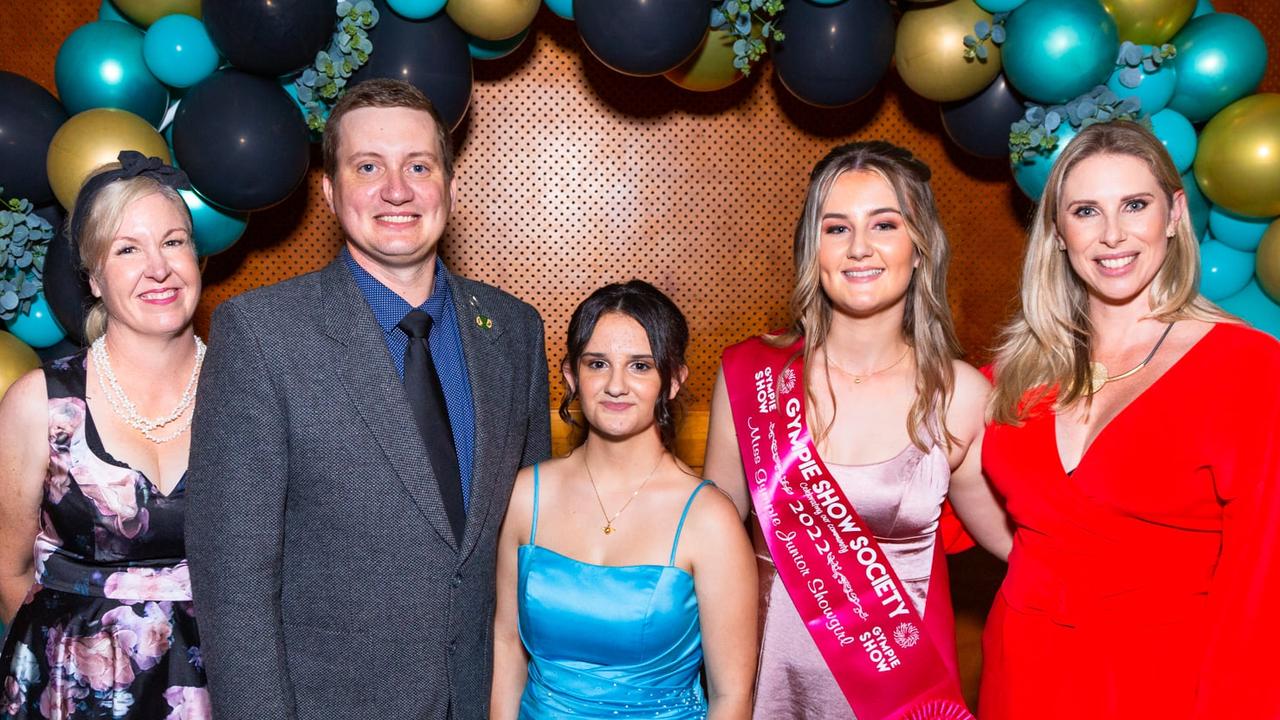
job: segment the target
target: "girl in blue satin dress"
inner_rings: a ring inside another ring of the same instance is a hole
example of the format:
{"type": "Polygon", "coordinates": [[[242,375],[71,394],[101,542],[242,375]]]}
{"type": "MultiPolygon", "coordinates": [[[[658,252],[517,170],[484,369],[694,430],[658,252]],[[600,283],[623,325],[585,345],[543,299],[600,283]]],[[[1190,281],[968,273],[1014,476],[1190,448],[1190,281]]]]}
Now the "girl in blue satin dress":
{"type": "Polygon", "coordinates": [[[688,334],[684,318],[669,298],[645,282],[634,281],[598,289],[576,309],[569,327],[568,353],[561,367],[567,386],[560,417],[581,429],[585,440],[569,455],[520,471],[499,542],[491,718],[499,720],[558,718],[748,719],[757,650],[756,568],[750,544],[732,502],[708,481],[701,481],[671,452],[675,439],[674,401],[688,373],[683,360],[688,334]],[[574,421],[568,410],[578,400],[583,422],[574,421]]]}

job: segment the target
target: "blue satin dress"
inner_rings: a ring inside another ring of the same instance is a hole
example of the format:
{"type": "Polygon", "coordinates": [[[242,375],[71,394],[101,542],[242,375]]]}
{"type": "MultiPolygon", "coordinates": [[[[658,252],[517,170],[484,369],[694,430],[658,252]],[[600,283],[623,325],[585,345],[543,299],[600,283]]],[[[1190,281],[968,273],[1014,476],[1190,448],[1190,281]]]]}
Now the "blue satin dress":
{"type": "Polygon", "coordinates": [[[694,497],[709,481],[705,480],[694,489],[684,507],[667,565],[603,566],[576,560],[535,544],[538,513],[538,470],[535,466],[533,520],[529,544],[521,546],[518,553],[519,587],[518,603],[520,636],[530,656],[527,684],[521,700],[521,720],[556,718],[660,718],[686,720],[706,718],[707,707],[700,680],[703,658],[698,607],[692,575],[674,564],[680,534],[694,497]]]}

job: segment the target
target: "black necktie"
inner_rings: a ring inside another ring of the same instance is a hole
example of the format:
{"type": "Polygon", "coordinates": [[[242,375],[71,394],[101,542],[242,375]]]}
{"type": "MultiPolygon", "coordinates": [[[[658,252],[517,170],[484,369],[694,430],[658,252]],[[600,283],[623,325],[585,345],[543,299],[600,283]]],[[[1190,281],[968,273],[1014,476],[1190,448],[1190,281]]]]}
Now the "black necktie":
{"type": "Polygon", "coordinates": [[[407,397],[425,445],[430,463],[438,482],[445,509],[456,538],[461,538],[465,525],[465,514],[457,457],[442,387],[431,356],[428,337],[432,324],[432,317],[422,310],[413,309],[397,325],[409,338],[404,360],[404,385],[407,397]]]}

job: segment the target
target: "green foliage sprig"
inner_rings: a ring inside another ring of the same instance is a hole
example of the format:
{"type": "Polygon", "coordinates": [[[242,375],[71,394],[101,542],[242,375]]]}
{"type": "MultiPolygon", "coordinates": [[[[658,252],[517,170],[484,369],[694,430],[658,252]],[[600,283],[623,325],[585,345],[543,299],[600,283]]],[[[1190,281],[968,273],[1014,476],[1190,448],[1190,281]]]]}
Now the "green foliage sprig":
{"type": "Polygon", "coordinates": [[[298,101],[304,108],[308,127],[315,132],[322,132],[330,110],[340,96],[352,74],[367,62],[373,48],[367,32],[377,24],[379,15],[371,0],[360,0],[354,4],[344,0],[337,4],[338,26],[328,48],[318,52],[313,66],[304,70],[295,81],[298,101]]]}
{"type": "Polygon", "coordinates": [[[1119,72],[1118,82],[1126,88],[1137,88],[1141,82],[1143,70],[1150,75],[1158,71],[1164,61],[1174,58],[1177,53],[1175,46],[1171,44],[1164,44],[1157,48],[1148,49],[1126,40],[1121,44],[1115,65],[1125,68],[1119,72]]]}
{"type": "Polygon", "coordinates": [[[719,30],[723,29],[735,38],[733,49],[735,57],[732,65],[745,76],[749,76],[752,64],[760,60],[768,51],[764,40],[784,41],[785,35],[776,27],[775,18],[784,8],[783,0],[724,0],[710,10],[710,28],[719,30]],[[758,33],[754,31],[755,23],[761,23],[758,33]]]}
{"type": "Polygon", "coordinates": [[[994,44],[1001,45],[1005,41],[1006,33],[1004,23],[1009,13],[995,13],[991,22],[981,20],[974,24],[974,35],[966,35],[963,40],[965,48],[964,57],[968,62],[976,61],[985,63],[990,55],[986,44],[988,40],[994,44]]]}
{"type": "Polygon", "coordinates": [[[1092,90],[1062,105],[1053,105],[1046,108],[1029,102],[1023,119],[1012,123],[1010,130],[1010,158],[1012,163],[1030,162],[1038,155],[1049,156],[1057,146],[1059,138],[1056,132],[1065,123],[1076,129],[1082,129],[1096,123],[1120,119],[1139,121],[1140,103],[1137,97],[1121,98],[1104,85],[1098,85],[1092,90]]]}
{"type": "Polygon", "coordinates": [[[43,267],[49,241],[54,237],[54,230],[48,222],[34,213],[31,203],[23,198],[0,202],[0,320],[8,322],[29,310],[37,294],[42,288],[43,267]]]}

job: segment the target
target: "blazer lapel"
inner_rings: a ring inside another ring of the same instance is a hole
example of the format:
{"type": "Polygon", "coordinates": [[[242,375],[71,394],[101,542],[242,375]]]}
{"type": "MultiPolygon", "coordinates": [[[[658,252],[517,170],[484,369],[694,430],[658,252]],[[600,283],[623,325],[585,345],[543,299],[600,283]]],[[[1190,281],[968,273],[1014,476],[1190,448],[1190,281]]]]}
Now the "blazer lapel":
{"type": "Polygon", "coordinates": [[[345,347],[336,364],[349,397],[383,451],[389,463],[417,507],[444,541],[454,549],[458,549],[430,463],[424,461],[426,453],[403,389],[387,351],[382,331],[341,256],[321,272],[325,323],[328,335],[345,347]]]}
{"type": "Polygon", "coordinates": [[[460,553],[462,562],[475,550],[500,485],[505,447],[509,432],[506,412],[512,405],[511,364],[498,340],[505,330],[504,318],[492,319],[474,296],[455,275],[449,276],[471,391],[476,440],[474,453],[468,516],[460,553]]]}

